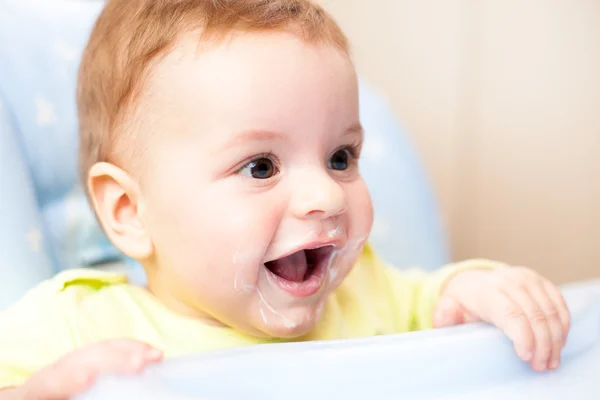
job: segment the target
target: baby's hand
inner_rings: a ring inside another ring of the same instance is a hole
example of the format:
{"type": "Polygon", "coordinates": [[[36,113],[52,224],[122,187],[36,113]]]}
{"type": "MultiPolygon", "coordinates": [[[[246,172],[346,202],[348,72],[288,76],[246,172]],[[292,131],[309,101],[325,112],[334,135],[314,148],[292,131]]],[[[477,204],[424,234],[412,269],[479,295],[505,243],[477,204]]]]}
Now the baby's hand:
{"type": "Polygon", "coordinates": [[[34,375],[21,387],[13,390],[19,394],[21,399],[52,400],[65,400],[83,392],[89,388],[99,374],[108,373],[134,374],[139,372],[147,365],[158,362],[162,359],[162,352],[146,344],[132,340],[110,340],[86,347],[69,354],[56,363],[41,370],[34,375]]]}
{"type": "Polygon", "coordinates": [[[535,371],[558,368],[560,361],[560,353],[565,344],[570,325],[570,314],[559,290],[556,286],[533,271],[522,267],[511,267],[491,271],[479,270],[465,271],[450,279],[444,288],[434,314],[434,327],[441,327],[476,321],[485,321],[499,327],[513,342],[518,356],[525,361],[529,361],[535,371]]]}

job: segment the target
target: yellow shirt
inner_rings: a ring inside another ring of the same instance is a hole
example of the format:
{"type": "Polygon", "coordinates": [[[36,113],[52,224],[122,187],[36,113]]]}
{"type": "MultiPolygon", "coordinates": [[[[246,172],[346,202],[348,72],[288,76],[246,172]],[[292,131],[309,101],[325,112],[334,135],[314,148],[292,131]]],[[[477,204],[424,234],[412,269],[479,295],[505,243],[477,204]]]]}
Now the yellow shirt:
{"type": "MultiPolygon", "coordinates": [[[[21,385],[35,372],[75,349],[98,341],[115,338],[129,338],[141,340],[163,350],[167,357],[230,347],[265,343],[277,341],[255,338],[228,328],[212,326],[171,312],[145,289],[127,283],[125,275],[88,269],[67,270],[32,289],[20,302],[0,314],[0,388],[21,385]]],[[[297,340],[322,340],[361,337],[404,332],[431,328],[433,311],[440,287],[449,276],[466,268],[493,268],[501,264],[485,260],[472,260],[447,266],[435,272],[426,272],[418,270],[401,271],[385,265],[367,246],[350,275],[329,298],[322,318],[309,334],[297,340]]]]}

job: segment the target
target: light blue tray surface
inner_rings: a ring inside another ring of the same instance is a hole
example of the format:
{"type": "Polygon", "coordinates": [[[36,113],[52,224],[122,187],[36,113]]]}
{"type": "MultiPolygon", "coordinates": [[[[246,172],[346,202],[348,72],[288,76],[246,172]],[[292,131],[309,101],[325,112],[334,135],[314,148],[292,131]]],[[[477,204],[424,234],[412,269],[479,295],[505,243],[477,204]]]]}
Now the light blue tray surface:
{"type": "Polygon", "coordinates": [[[226,350],[167,360],[135,377],[106,376],[78,400],[121,399],[177,400],[198,399],[272,399],[305,400],[309,398],[326,399],[525,399],[600,399],[600,281],[580,283],[562,287],[572,314],[572,326],[559,371],[537,373],[517,358],[510,342],[498,329],[480,323],[444,329],[355,340],[267,345],[226,350]]]}

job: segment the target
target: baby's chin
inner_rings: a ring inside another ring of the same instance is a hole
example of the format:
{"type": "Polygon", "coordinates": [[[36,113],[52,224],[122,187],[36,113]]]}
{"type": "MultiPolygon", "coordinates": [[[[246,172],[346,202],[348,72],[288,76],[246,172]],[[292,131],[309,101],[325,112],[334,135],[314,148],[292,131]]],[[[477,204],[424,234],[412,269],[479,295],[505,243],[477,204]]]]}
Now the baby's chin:
{"type": "Polygon", "coordinates": [[[314,328],[317,324],[317,321],[304,321],[296,325],[288,324],[274,324],[261,327],[261,336],[272,339],[278,339],[293,340],[308,335],[314,328]]]}
{"type": "Polygon", "coordinates": [[[254,324],[255,335],[266,338],[279,339],[296,339],[308,334],[317,326],[322,315],[325,302],[323,301],[316,305],[297,307],[292,309],[278,310],[270,308],[263,308],[258,311],[258,317],[254,324]]]}

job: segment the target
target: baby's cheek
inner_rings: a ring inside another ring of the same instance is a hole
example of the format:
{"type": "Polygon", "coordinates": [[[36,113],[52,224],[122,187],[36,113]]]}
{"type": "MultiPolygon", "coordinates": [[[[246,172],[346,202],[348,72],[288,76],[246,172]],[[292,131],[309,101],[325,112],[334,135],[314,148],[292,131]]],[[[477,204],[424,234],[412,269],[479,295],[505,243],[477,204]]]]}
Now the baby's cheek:
{"type": "Polygon", "coordinates": [[[263,207],[257,207],[253,209],[243,209],[232,207],[220,221],[215,221],[219,226],[212,241],[217,247],[223,263],[223,268],[230,268],[229,272],[234,278],[234,287],[236,291],[243,291],[251,287],[255,287],[258,276],[258,267],[263,263],[266,251],[278,226],[278,219],[276,213],[263,207]]]}
{"type": "MultiPolygon", "coordinates": [[[[267,196],[257,196],[239,195],[228,199],[217,201],[217,210],[219,217],[215,223],[219,225],[221,231],[227,232],[232,236],[237,236],[253,238],[267,236],[276,230],[281,213],[281,208],[267,196]]],[[[213,211],[212,215],[216,215],[213,211]]]]}
{"type": "Polygon", "coordinates": [[[328,273],[329,285],[330,290],[335,290],[344,280],[352,270],[360,254],[362,247],[361,243],[364,241],[350,240],[345,248],[336,254],[328,273]]]}
{"type": "Polygon", "coordinates": [[[348,216],[349,220],[348,223],[349,231],[348,229],[349,240],[356,242],[364,241],[365,238],[369,236],[372,228],[374,211],[372,201],[365,182],[361,179],[347,186],[348,216]]]}
{"type": "Polygon", "coordinates": [[[364,247],[369,237],[373,222],[373,206],[366,185],[363,180],[360,180],[348,185],[346,188],[348,206],[347,219],[347,244],[335,254],[329,273],[329,285],[331,289],[336,289],[352,270],[364,247]]]}

